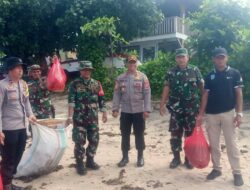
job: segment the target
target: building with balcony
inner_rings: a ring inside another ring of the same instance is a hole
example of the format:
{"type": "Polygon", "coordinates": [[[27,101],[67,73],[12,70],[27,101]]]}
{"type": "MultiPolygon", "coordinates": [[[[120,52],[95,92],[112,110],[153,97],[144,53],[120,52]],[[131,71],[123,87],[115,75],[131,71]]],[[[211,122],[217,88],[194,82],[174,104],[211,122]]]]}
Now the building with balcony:
{"type": "Polygon", "coordinates": [[[165,1],[161,1],[160,5],[165,16],[164,20],[160,23],[156,24],[151,34],[134,39],[125,47],[128,50],[136,50],[139,54],[139,58],[141,62],[144,62],[153,59],[157,57],[158,51],[164,51],[162,52],[173,51],[176,49],[184,46],[184,42],[190,34],[188,24],[186,21],[186,15],[190,12],[196,11],[203,0],[163,0],[165,1]]]}

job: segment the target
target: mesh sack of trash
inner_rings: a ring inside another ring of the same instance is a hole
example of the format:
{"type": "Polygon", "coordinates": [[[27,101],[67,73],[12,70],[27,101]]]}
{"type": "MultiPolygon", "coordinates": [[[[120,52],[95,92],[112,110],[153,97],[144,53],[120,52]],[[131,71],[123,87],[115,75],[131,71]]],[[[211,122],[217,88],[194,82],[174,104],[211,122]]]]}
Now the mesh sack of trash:
{"type": "Polygon", "coordinates": [[[15,176],[16,178],[21,177],[27,176],[42,175],[48,173],[52,171],[56,168],[60,161],[63,155],[68,143],[67,138],[67,131],[69,127],[65,127],[63,120],[50,119],[45,120],[41,120],[37,123],[31,126],[32,132],[32,143],[30,147],[26,149],[20,162],[17,168],[17,172],[15,176]]]}

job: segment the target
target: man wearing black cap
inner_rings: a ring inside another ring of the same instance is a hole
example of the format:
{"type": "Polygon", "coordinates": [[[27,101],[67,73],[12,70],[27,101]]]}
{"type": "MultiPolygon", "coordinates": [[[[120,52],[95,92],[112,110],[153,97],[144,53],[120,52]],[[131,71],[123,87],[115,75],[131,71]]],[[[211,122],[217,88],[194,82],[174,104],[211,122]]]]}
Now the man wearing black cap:
{"type": "Polygon", "coordinates": [[[244,183],[242,178],[240,164],[240,153],[236,143],[236,128],[240,126],[243,117],[242,110],[243,99],[242,92],[243,83],[242,78],[238,70],[234,69],[227,65],[228,59],[228,55],[226,49],[220,47],[213,50],[213,60],[215,69],[209,73],[205,80],[205,89],[203,93],[201,106],[199,112],[197,119],[197,123],[201,123],[205,112],[206,112],[207,122],[206,127],[210,144],[211,150],[211,154],[213,165],[213,169],[207,177],[208,180],[212,180],[222,175],[220,161],[221,154],[220,149],[220,135],[222,130],[224,136],[227,149],[227,153],[230,164],[233,171],[234,181],[235,186],[240,186],[244,183]]]}
{"type": "Polygon", "coordinates": [[[24,151],[26,142],[26,128],[30,122],[34,122],[36,119],[32,112],[31,107],[29,100],[29,94],[28,87],[25,81],[21,80],[23,74],[23,70],[22,66],[23,64],[22,60],[16,57],[11,57],[6,60],[6,65],[8,76],[4,79],[0,81],[0,140],[2,151],[1,173],[3,181],[4,190],[17,190],[22,188],[12,185],[13,176],[16,172],[17,167],[24,151]]]}

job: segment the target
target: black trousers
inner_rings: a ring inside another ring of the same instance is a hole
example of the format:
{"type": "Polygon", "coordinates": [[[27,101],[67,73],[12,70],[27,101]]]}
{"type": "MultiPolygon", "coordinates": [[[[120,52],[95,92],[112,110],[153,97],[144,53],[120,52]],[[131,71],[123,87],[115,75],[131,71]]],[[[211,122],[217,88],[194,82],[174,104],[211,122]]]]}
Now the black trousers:
{"type": "Polygon", "coordinates": [[[145,129],[145,121],[143,117],[143,113],[132,113],[134,114],[128,113],[123,113],[122,111],[120,119],[120,127],[122,138],[121,144],[121,148],[123,152],[129,151],[130,147],[130,137],[132,125],[133,125],[133,127],[135,138],[136,149],[139,151],[141,151],[145,149],[144,133],[145,129]]]}
{"type": "Polygon", "coordinates": [[[16,172],[17,167],[20,161],[23,154],[25,148],[27,135],[26,134],[26,129],[21,129],[17,130],[4,130],[3,132],[5,136],[4,146],[1,147],[2,153],[1,172],[2,173],[3,185],[7,185],[12,183],[13,176],[16,172]]]}

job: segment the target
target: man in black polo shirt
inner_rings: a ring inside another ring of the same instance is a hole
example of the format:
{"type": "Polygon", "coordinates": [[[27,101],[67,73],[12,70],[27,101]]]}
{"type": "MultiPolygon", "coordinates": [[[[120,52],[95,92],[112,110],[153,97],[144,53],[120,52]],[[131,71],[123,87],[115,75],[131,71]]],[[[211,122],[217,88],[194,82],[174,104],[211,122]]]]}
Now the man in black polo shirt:
{"type": "Polygon", "coordinates": [[[205,79],[205,89],[203,93],[201,106],[199,112],[197,119],[197,123],[201,124],[204,113],[206,112],[207,119],[207,123],[206,127],[210,144],[211,150],[211,154],[213,165],[213,169],[207,177],[208,180],[212,180],[222,175],[220,161],[221,154],[220,149],[220,135],[222,130],[224,136],[227,149],[227,153],[230,164],[233,171],[234,181],[235,186],[240,186],[244,184],[241,173],[240,164],[240,155],[239,150],[236,143],[236,136],[235,129],[240,126],[243,117],[242,110],[243,99],[242,92],[243,83],[239,70],[234,69],[227,65],[228,57],[226,49],[219,47],[221,48],[215,48],[213,52],[213,60],[215,68],[205,79]]]}

